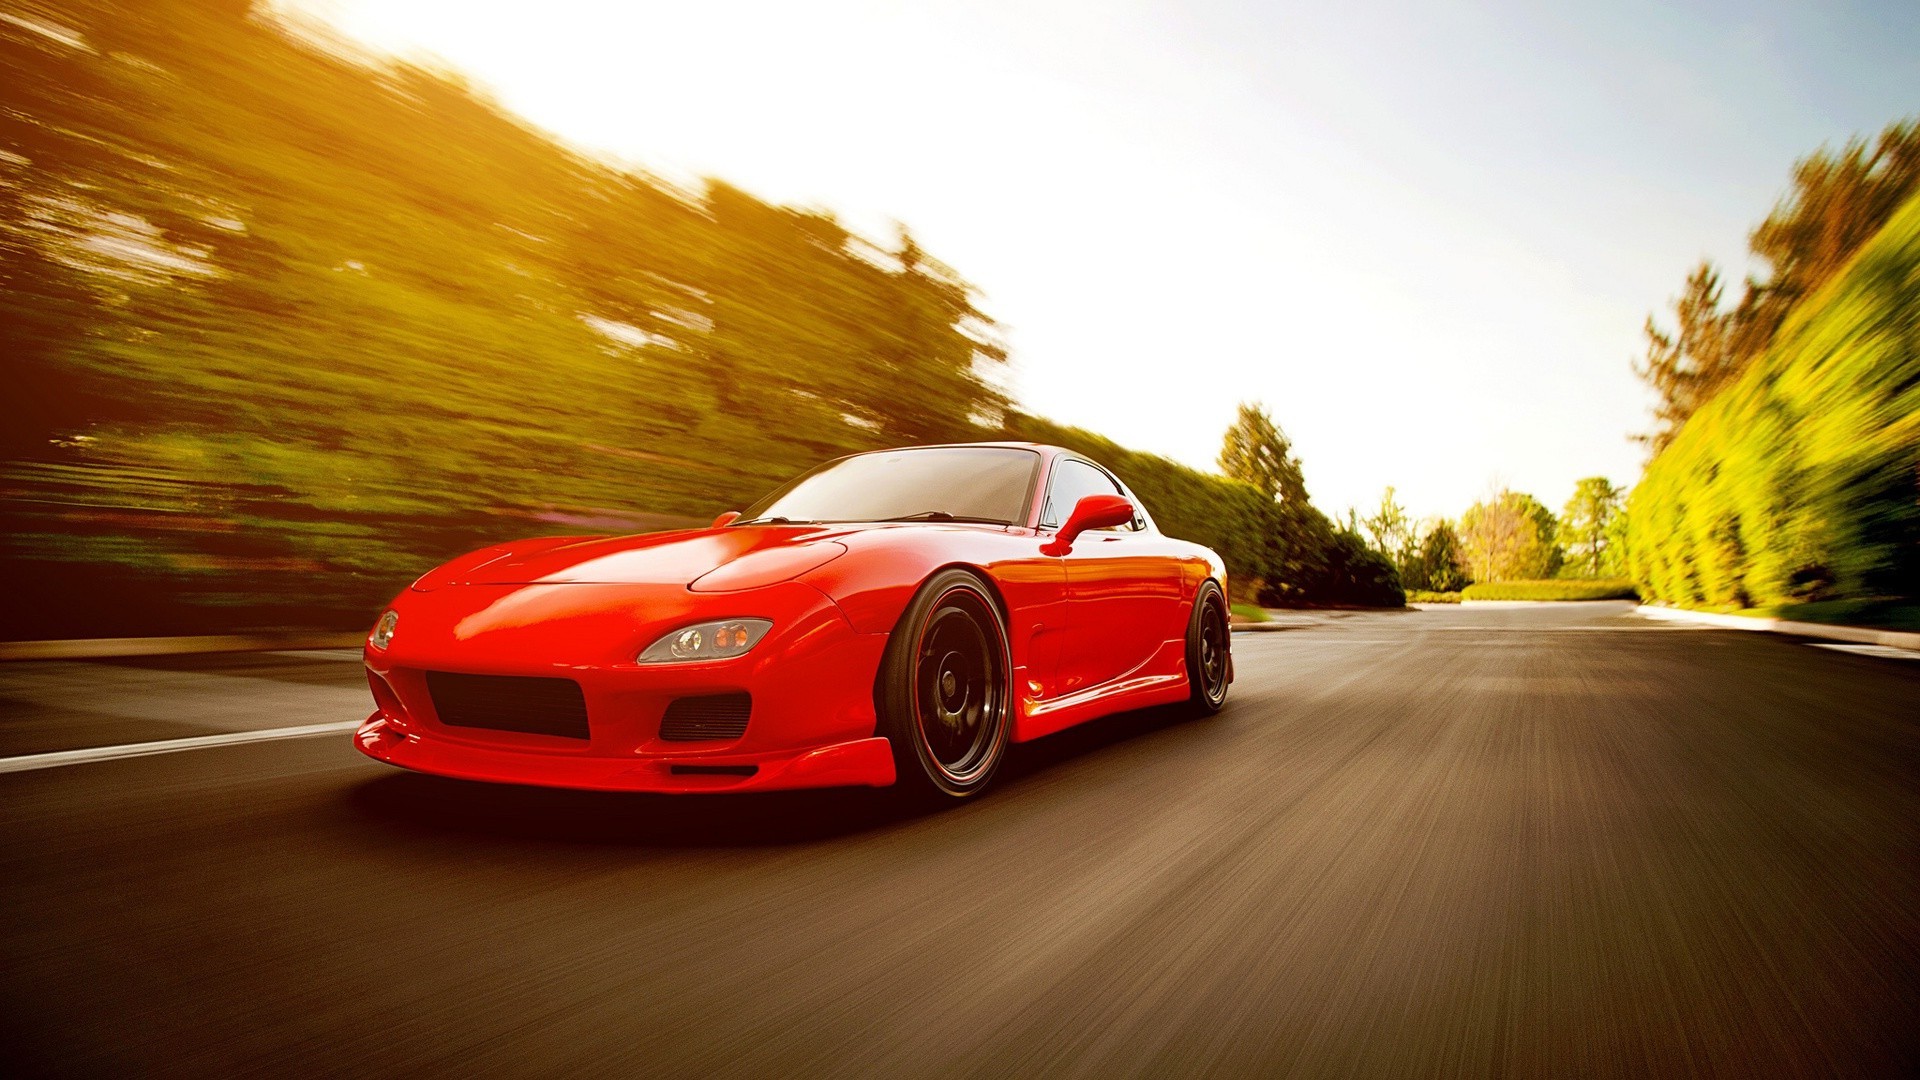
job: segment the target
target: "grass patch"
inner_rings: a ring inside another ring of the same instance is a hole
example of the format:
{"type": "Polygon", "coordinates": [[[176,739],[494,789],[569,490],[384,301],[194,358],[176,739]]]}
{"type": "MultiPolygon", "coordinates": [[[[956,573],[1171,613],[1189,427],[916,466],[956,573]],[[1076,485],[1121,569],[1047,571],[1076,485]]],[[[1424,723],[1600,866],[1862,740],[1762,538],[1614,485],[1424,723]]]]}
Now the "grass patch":
{"type": "Polygon", "coordinates": [[[1639,594],[1633,582],[1626,579],[1553,579],[1545,580],[1476,583],[1467,587],[1460,596],[1466,600],[1536,601],[1579,601],[1621,599],[1637,599],[1639,594]]]}
{"type": "Polygon", "coordinates": [[[1236,603],[1231,606],[1232,615],[1247,622],[1262,623],[1270,621],[1270,617],[1264,609],[1256,605],[1248,603],[1236,603]]]}
{"type": "Polygon", "coordinates": [[[1408,603],[1458,604],[1462,598],[1462,593],[1458,591],[1441,592],[1424,590],[1408,590],[1406,596],[1408,603]]]}

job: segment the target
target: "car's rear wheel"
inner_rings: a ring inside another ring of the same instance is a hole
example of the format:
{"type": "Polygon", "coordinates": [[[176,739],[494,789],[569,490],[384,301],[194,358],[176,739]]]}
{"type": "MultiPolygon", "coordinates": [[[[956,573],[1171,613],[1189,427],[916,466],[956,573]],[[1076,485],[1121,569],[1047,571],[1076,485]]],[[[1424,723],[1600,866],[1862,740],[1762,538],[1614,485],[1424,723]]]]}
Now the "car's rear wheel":
{"type": "Polygon", "coordinates": [[[913,793],[944,799],[961,799],[977,794],[990,782],[1007,750],[1010,686],[1006,624],[986,584],[974,573],[955,569],[936,574],[922,586],[898,623],[883,659],[877,696],[881,732],[892,746],[899,783],[913,793]]]}
{"type": "Polygon", "coordinates": [[[1200,715],[1216,714],[1224,705],[1231,676],[1230,635],[1225,597],[1216,582],[1208,578],[1198,590],[1190,618],[1186,649],[1187,671],[1191,692],[1189,702],[1191,710],[1200,715]]]}

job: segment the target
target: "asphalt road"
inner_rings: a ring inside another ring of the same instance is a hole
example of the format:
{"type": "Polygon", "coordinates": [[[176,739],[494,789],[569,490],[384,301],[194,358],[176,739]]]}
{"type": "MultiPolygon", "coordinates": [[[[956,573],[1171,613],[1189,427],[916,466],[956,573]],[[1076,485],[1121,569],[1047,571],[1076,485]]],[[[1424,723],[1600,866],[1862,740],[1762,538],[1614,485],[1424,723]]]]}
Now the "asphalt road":
{"type": "MultiPolygon", "coordinates": [[[[493,787],[404,774],[360,758],[342,733],[0,774],[0,1058],[8,1075],[1068,1075],[1641,1076],[1916,1075],[1920,1060],[1920,662],[1858,655],[1761,634],[1670,627],[1604,604],[1355,616],[1314,628],[1235,636],[1238,677],[1227,711],[1207,721],[1132,713],[1026,747],[990,798],[945,813],[909,814],[864,792],[680,800],[493,787]]],[[[320,653],[0,666],[0,755],[354,719],[368,707],[352,655],[320,653]]]]}

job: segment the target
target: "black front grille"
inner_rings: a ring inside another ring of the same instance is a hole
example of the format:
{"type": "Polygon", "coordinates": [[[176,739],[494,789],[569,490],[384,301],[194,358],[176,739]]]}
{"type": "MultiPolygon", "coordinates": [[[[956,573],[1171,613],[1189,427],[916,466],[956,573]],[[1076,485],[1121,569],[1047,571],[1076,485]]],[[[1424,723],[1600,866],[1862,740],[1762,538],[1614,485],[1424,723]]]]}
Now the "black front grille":
{"type": "Polygon", "coordinates": [[[590,738],[584,699],[578,683],[562,678],[462,674],[428,671],[425,676],[439,722],[453,726],[528,733],[585,740],[590,738]]]}
{"type": "Polygon", "coordinates": [[[667,709],[661,725],[660,738],[669,741],[702,741],[738,739],[745,733],[751,708],[751,696],[746,693],[727,694],[680,698],[673,701],[667,709]]]}

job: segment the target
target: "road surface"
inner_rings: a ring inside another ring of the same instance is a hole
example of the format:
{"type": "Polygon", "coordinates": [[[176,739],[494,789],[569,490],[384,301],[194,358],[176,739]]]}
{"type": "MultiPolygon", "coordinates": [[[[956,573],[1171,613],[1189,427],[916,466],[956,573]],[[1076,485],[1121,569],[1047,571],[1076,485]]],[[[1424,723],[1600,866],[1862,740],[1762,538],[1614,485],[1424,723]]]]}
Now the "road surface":
{"type": "MultiPolygon", "coordinates": [[[[338,733],[1,773],[0,1056],[10,1075],[265,1075],[1230,1076],[1915,1075],[1920,1062],[1920,662],[1859,655],[1775,636],[1646,623],[1616,603],[1352,616],[1312,628],[1235,636],[1238,678],[1227,710],[1206,721],[1133,713],[1025,747],[990,798],[946,812],[913,815],[860,791],[688,800],[494,787],[405,774],[360,758],[338,733]]],[[[369,703],[350,652],[14,664],[0,667],[0,756],[357,720],[369,703]]]]}

